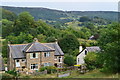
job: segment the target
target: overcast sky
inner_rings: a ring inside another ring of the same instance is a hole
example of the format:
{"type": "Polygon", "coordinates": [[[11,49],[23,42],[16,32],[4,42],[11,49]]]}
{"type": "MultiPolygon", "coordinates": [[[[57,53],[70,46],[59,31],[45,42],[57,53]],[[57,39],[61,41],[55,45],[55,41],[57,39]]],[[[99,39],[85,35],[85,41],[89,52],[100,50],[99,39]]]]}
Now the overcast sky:
{"type": "Polygon", "coordinates": [[[24,7],[41,7],[53,9],[68,11],[117,11],[118,9],[118,0],[29,0],[29,3],[28,0],[2,0],[2,4],[0,5],[5,6],[9,6],[24,7]]]}

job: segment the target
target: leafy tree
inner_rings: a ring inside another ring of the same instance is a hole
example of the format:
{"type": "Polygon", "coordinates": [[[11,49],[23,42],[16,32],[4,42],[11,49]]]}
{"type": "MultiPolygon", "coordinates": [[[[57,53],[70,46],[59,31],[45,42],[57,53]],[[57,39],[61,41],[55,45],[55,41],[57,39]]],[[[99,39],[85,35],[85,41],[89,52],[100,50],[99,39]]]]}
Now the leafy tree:
{"type": "Polygon", "coordinates": [[[72,51],[73,51],[79,48],[79,42],[76,37],[77,36],[71,35],[73,34],[69,34],[65,36],[60,40],[59,39],[59,44],[63,51],[63,52],[68,54],[72,54],[71,50],[72,51]]]}
{"type": "Polygon", "coordinates": [[[46,36],[42,34],[39,34],[38,36],[37,34],[37,38],[39,42],[46,42],[45,38],[46,40],[46,36]]]}
{"type": "Polygon", "coordinates": [[[75,63],[75,61],[72,55],[66,55],[64,59],[64,63],[68,65],[69,66],[73,66],[75,63]]]}
{"type": "Polygon", "coordinates": [[[14,21],[17,17],[17,15],[15,13],[8,10],[6,10],[2,8],[0,8],[0,13],[2,14],[2,18],[0,18],[1,19],[6,19],[12,21],[14,21]]]}
{"type": "Polygon", "coordinates": [[[87,68],[90,70],[92,70],[99,67],[99,65],[97,61],[98,53],[93,52],[89,52],[85,57],[84,59],[86,64],[87,64],[87,68]]]}
{"type": "Polygon", "coordinates": [[[6,19],[2,19],[2,37],[4,38],[9,35],[13,32],[13,25],[14,23],[13,22],[6,19]]]}
{"type": "Polygon", "coordinates": [[[16,20],[14,25],[15,25],[14,31],[16,32],[13,32],[17,34],[15,35],[19,35],[20,32],[29,32],[30,27],[31,28],[35,28],[34,25],[34,18],[31,16],[33,15],[31,15],[27,12],[23,12],[21,13],[20,13],[17,20],[16,20]]]}
{"type": "Polygon", "coordinates": [[[116,23],[115,23],[111,25],[108,25],[106,29],[102,30],[99,41],[99,44],[102,50],[102,53],[100,53],[104,55],[101,56],[103,64],[103,68],[105,71],[114,72],[120,72],[120,64],[119,66],[120,62],[120,53],[119,55],[120,49],[120,37],[119,39],[120,33],[119,34],[120,29],[119,26],[120,28],[120,24],[116,23]]]}
{"type": "Polygon", "coordinates": [[[26,33],[21,32],[20,35],[17,36],[11,35],[6,38],[8,42],[9,40],[11,44],[19,44],[24,42],[24,41],[28,42],[32,42],[33,40],[33,36],[29,34],[24,34],[26,33]]]}
{"type": "Polygon", "coordinates": [[[90,20],[87,16],[84,16],[80,17],[81,18],[77,21],[83,22],[90,21],[90,20]]]}

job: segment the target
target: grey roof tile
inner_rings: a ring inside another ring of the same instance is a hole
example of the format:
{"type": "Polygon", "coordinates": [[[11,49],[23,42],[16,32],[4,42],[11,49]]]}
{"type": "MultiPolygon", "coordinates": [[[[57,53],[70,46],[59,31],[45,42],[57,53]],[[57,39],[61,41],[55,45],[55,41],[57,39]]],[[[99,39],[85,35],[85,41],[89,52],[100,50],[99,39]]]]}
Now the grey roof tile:
{"type": "Polygon", "coordinates": [[[87,52],[94,52],[102,50],[99,48],[101,47],[95,46],[91,46],[93,47],[87,47],[85,48],[89,51],[87,52]]]}
{"type": "Polygon", "coordinates": [[[63,51],[61,49],[57,43],[42,43],[44,44],[55,49],[55,53],[56,57],[58,55],[64,55],[63,51]]]}
{"type": "Polygon", "coordinates": [[[24,44],[10,45],[9,44],[10,53],[12,54],[13,58],[25,58],[25,53],[30,52],[39,52],[50,51],[54,51],[55,49],[55,53],[56,57],[58,55],[64,55],[64,54],[58,44],[54,43],[46,43],[32,42],[34,43],[24,44]]]}

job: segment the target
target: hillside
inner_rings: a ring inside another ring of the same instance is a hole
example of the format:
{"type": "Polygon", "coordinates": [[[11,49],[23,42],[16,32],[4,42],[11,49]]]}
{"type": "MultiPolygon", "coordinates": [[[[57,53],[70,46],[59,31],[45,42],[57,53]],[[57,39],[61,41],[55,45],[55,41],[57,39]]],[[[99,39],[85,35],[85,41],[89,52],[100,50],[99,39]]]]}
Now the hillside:
{"type": "Polygon", "coordinates": [[[67,21],[65,20],[70,21],[76,19],[82,16],[86,16],[91,17],[91,18],[96,16],[102,18],[114,21],[117,21],[117,16],[118,18],[117,13],[118,12],[108,11],[63,11],[50,9],[38,7],[40,8],[37,7],[35,8],[30,7],[32,8],[24,7],[13,7],[3,6],[3,8],[11,11],[17,14],[19,14],[21,12],[26,11],[30,12],[31,15],[35,17],[35,20],[41,19],[45,20],[56,21],[67,21]]]}

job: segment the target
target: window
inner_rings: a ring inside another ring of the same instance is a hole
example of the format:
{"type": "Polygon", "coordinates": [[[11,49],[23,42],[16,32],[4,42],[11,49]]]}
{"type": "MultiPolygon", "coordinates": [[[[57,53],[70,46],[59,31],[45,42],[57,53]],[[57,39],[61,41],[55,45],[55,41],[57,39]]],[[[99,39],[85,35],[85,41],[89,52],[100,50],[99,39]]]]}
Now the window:
{"type": "Polygon", "coordinates": [[[78,59],[78,64],[79,62],[79,57],[78,59]]]}
{"type": "Polygon", "coordinates": [[[31,64],[31,70],[38,70],[38,64],[31,64]]]}
{"type": "Polygon", "coordinates": [[[61,62],[61,57],[59,57],[59,62],[61,62]]]}
{"type": "Polygon", "coordinates": [[[44,63],[44,67],[47,66],[51,66],[51,63],[44,63]]]}
{"type": "Polygon", "coordinates": [[[30,58],[38,58],[38,53],[30,53],[30,58]]]}
{"type": "Polygon", "coordinates": [[[16,60],[16,67],[20,67],[20,63],[19,60],[16,60]]]}
{"type": "Polygon", "coordinates": [[[87,55],[87,51],[85,49],[85,55],[87,55]]]}
{"type": "Polygon", "coordinates": [[[16,62],[19,62],[19,60],[16,60],[16,62]]]}
{"type": "Polygon", "coordinates": [[[50,56],[50,52],[45,52],[44,55],[44,57],[49,57],[50,56]]]}
{"type": "Polygon", "coordinates": [[[22,62],[25,62],[27,60],[23,59],[22,58],[22,62]]]}

